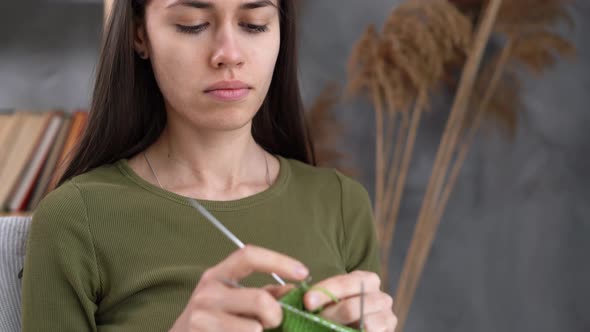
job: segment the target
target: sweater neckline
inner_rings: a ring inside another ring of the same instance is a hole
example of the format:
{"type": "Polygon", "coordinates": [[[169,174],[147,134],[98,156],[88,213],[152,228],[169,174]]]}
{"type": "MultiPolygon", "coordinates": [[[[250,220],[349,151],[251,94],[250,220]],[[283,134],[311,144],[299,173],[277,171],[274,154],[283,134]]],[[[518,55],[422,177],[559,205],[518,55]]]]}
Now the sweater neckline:
{"type": "Polygon", "coordinates": [[[128,178],[138,185],[154,194],[186,206],[193,206],[189,203],[188,198],[192,198],[196,200],[207,209],[215,211],[234,211],[249,208],[264,202],[269,199],[278,196],[284,189],[287,186],[291,171],[288,160],[283,157],[278,155],[274,155],[279,161],[280,166],[278,176],[272,185],[263,191],[246,197],[234,200],[222,201],[206,200],[180,195],[157,186],[146,180],[135,172],[130,166],[127,158],[120,159],[116,164],[117,168],[128,178]]]}

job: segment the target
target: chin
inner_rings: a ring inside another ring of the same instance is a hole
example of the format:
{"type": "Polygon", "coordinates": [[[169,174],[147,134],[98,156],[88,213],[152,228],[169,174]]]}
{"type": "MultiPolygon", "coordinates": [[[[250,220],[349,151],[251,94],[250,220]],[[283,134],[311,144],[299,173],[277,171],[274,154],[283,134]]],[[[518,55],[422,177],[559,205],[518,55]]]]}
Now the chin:
{"type": "Polygon", "coordinates": [[[257,113],[246,113],[242,110],[231,110],[225,109],[210,113],[204,120],[203,118],[199,119],[199,127],[206,128],[210,130],[223,131],[232,131],[239,130],[251,125],[253,117],[257,113]]]}

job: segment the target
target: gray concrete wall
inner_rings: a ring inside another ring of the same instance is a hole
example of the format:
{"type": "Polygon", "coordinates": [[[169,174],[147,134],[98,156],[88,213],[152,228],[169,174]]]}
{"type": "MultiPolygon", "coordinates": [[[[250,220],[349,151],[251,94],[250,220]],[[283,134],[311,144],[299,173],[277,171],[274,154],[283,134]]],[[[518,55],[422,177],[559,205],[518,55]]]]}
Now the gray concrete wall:
{"type": "MultiPolygon", "coordinates": [[[[570,36],[580,50],[578,63],[561,63],[543,78],[526,80],[524,94],[527,110],[513,143],[494,135],[480,139],[473,148],[439,230],[412,308],[406,332],[454,331],[536,331],[590,331],[590,264],[587,256],[590,251],[590,179],[589,175],[590,159],[585,153],[590,150],[590,38],[590,2],[578,0],[574,14],[578,29],[570,36]]],[[[0,4],[0,108],[88,107],[102,20],[101,6],[95,4],[85,4],[5,1],[0,4]]],[[[345,82],[345,65],[351,46],[370,22],[380,25],[399,0],[320,0],[306,2],[301,23],[301,75],[304,98],[308,104],[329,81],[345,82]]],[[[397,282],[442,129],[447,100],[440,99],[436,110],[425,118],[420,133],[404,199],[391,262],[392,284],[397,282]]],[[[354,164],[363,171],[359,178],[371,192],[373,188],[373,116],[369,103],[357,101],[335,109],[339,118],[349,129],[342,143],[345,150],[354,156],[354,164]]]]}
{"type": "Polygon", "coordinates": [[[54,107],[70,109],[81,107],[88,107],[90,99],[102,25],[102,7],[100,2],[77,3],[72,1],[37,1],[1,1],[0,6],[0,108],[21,108],[44,109],[54,107]]]}

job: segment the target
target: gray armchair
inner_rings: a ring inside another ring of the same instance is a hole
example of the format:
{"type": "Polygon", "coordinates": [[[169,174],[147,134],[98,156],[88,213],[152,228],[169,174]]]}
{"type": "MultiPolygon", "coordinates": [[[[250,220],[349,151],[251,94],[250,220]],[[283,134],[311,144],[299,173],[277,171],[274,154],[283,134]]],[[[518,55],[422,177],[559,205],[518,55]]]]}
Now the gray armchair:
{"type": "Polygon", "coordinates": [[[21,283],[19,277],[19,273],[23,267],[26,243],[31,217],[21,216],[19,217],[0,217],[0,331],[7,332],[16,332],[21,330],[21,317],[20,313],[21,299],[21,283]]]}

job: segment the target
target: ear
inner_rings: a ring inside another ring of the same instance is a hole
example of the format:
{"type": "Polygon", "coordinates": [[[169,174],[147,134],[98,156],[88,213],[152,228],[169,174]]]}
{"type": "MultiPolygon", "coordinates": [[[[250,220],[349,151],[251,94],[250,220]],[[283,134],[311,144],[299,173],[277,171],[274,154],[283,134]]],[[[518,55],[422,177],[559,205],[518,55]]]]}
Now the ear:
{"type": "Polygon", "coordinates": [[[149,59],[149,41],[147,37],[147,33],[144,22],[140,22],[135,26],[134,37],[134,48],[138,55],[143,59],[149,59]]]}

